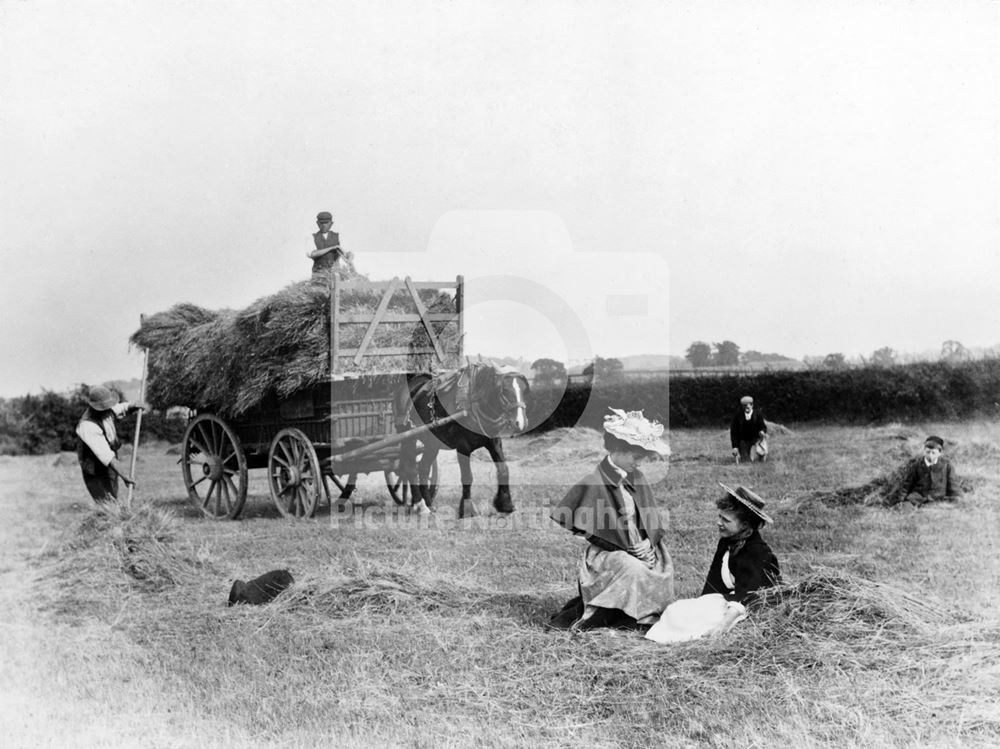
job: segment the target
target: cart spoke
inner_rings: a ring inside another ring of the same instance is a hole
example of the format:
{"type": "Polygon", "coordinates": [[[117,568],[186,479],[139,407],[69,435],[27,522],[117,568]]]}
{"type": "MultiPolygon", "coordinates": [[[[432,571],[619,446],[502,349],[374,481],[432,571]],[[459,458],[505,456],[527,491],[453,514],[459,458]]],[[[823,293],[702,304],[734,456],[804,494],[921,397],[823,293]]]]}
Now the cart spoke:
{"type": "Polygon", "coordinates": [[[215,422],[212,422],[210,427],[211,439],[213,454],[217,456],[221,451],[221,444],[224,434],[222,431],[221,425],[215,422]]]}
{"type": "Polygon", "coordinates": [[[231,509],[232,503],[231,497],[229,492],[229,488],[227,482],[223,479],[219,483],[221,490],[220,494],[225,494],[226,513],[231,509]]]}
{"type": "Polygon", "coordinates": [[[234,497],[239,497],[239,491],[234,481],[230,474],[224,475],[224,480],[228,486],[231,490],[234,497]]]}
{"type": "Polygon", "coordinates": [[[192,489],[197,486],[204,481],[209,478],[207,475],[203,475],[202,477],[192,483],[191,486],[192,489]]]}
{"type": "MultiPolygon", "coordinates": [[[[204,423],[199,425],[198,430],[200,438],[199,448],[204,455],[215,455],[214,444],[214,436],[212,432],[210,424],[204,423]]],[[[192,434],[192,442],[195,443],[197,442],[192,434]]]]}
{"type": "Polygon", "coordinates": [[[210,485],[202,502],[203,508],[207,509],[209,505],[211,499],[212,493],[216,488],[216,484],[213,480],[210,485]]]}
{"type": "Polygon", "coordinates": [[[190,444],[197,448],[197,451],[203,456],[207,456],[211,453],[205,448],[203,444],[196,439],[192,434],[188,440],[190,444]]]}
{"type": "Polygon", "coordinates": [[[290,451],[288,446],[285,441],[280,441],[278,445],[284,454],[286,461],[286,465],[290,466],[295,464],[297,462],[295,458],[290,451]]]}

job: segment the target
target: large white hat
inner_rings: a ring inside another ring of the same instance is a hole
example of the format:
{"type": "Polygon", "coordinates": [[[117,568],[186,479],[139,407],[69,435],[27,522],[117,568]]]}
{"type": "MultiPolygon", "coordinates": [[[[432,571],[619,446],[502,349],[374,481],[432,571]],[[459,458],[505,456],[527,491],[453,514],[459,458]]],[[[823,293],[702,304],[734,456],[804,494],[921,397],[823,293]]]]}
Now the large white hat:
{"type": "Polygon", "coordinates": [[[642,411],[626,411],[614,408],[610,408],[613,414],[605,416],[604,425],[604,430],[613,436],[629,444],[658,454],[665,457],[671,454],[668,444],[661,438],[664,431],[664,426],[658,422],[645,418],[642,411]]]}

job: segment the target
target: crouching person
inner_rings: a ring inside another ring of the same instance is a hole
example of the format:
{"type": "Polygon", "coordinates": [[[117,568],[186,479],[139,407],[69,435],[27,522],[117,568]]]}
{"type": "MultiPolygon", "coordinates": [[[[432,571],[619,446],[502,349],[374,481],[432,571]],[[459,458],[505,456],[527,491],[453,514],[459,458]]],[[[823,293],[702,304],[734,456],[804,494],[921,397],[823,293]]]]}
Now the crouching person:
{"type": "Polygon", "coordinates": [[[777,559],[759,532],[760,527],[773,521],[763,510],[764,502],[759,496],[742,486],[732,489],[721,483],[727,494],[715,503],[718,509],[717,525],[720,539],[709,569],[701,597],[679,600],[669,605],[660,618],[647,632],[646,637],[657,642],[681,642],[725,633],[747,616],[748,609],[757,602],[758,591],[781,582],[777,559]]]}
{"type": "Polygon", "coordinates": [[[943,454],[944,440],[936,436],[929,436],[924,442],[923,455],[908,466],[899,489],[887,502],[891,507],[905,501],[915,506],[919,506],[936,501],[954,502],[961,497],[961,491],[954,468],[948,459],[943,454]]]}
{"type": "Polygon", "coordinates": [[[116,500],[118,495],[118,478],[122,479],[128,486],[134,486],[134,482],[125,473],[117,458],[117,452],[122,446],[117,434],[116,421],[126,415],[139,410],[139,406],[123,402],[119,403],[117,395],[107,387],[95,386],[90,388],[86,400],[88,407],[80,418],[76,430],[78,439],[77,452],[85,484],[93,499],[99,504],[116,500]]]}
{"type": "Polygon", "coordinates": [[[651,624],[673,597],[673,565],[665,544],[665,524],[658,509],[650,486],[638,466],[647,460],[666,458],[671,451],[662,438],[663,426],[642,416],[641,411],[627,412],[612,408],[613,415],[606,417],[604,425],[604,445],[608,452],[594,470],[571,488],[550,515],[559,524],[588,541],[578,571],[579,596],[570,601],[548,623],[555,628],[589,629],[602,626],[631,627],[651,624]]]}

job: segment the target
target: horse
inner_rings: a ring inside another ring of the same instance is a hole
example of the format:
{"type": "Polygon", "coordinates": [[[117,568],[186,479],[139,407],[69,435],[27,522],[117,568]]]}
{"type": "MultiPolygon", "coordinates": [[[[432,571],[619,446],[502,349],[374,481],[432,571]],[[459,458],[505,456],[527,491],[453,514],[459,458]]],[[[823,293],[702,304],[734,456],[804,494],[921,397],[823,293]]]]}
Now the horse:
{"type": "Polygon", "coordinates": [[[459,511],[459,518],[478,514],[470,497],[473,480],[470,454],[481,447],[487,450],[495,464],[498,486],[492,505],[499,513],[514,512],[509,487],[509,473],[504,456],[501,432],[522,431],[528,426],[525,399],[529,387],[526,377],[513,368],[480,362],[436,375],[425,373],[410,374],[399,392],[396,403],[396,429],[401,432],[420,424],[431,425],[437,421],[465,410],[466,414],[456,420],[434,427],[424,436],[404,441],[400,451],[400,477],[410,482],[414,510],[422,515],[430,512],[434,490],[429,481],[430,471],[441,449],[456,450],[461,475],[462,493],[459,511]],[[423,443],[423,451],[418,464],[417,457],[417,442],[423,443]]]}

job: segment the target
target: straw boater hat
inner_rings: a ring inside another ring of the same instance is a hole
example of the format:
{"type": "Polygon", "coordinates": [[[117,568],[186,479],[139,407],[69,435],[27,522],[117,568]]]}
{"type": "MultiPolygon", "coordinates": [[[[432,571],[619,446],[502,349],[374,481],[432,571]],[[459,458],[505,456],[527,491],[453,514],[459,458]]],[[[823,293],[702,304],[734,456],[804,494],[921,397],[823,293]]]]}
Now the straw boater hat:
{"type": "Polygon", "coordinates": [[[97,411],[102,411],[110,409],[118,403],[118,397],[109,388],[99,385],[90,388],[85,400],[90,407],[97,411]]]}
{"type": "Polygon", "coordinates": [[[735,499],[766,523],[770,524],[774,522],[772,518],[766,514],[763,510],[765,503],[757,494],[742,486],[738,486],[735,490],[720,482],[719,485],[724,489],[735,499]]]}
{"type": "Polygon", "coordinates": [[[754,403],[754,399],[748,395],[744,395],[746,396],[741,397],[740,401],[741,405],[752,404],[754,403]]]}
{"type": "Polygon", "coordinates": [[[604,430],[616,438],[645,450],[657,453],[661,456],[669,456],[671,452],[667,443],[661,439],[664,429],[662,424],[644,417],[641,410],[627,412],[621,409],[611,408],[612,414],[604,417],[604,430]]]}

